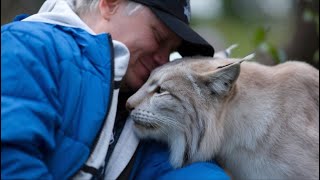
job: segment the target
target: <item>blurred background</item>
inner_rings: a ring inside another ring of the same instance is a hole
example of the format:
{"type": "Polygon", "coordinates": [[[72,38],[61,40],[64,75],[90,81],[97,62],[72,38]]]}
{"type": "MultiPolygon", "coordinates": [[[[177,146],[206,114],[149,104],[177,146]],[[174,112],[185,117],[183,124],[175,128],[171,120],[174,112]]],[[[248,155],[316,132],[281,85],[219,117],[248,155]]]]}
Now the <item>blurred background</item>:
{"type": "MultiPolygon", "coordinates": [[[[305,61],[319,69],[319,0],[222,0],[190,0],[192,13],[191,26],[209,42],[218,51],[226,48],[233,44],[238,44],[238,47],[232,51],[231,57],[243,57],[254,52],[257,54],[256,60],[269,65],[280,63],[289,60],[296,60],[305,61]]],[[[16,15],[21,14],[33,14],[37,12],[44,0],[1,0],[1,25],[11,22],[16,15]]]]}

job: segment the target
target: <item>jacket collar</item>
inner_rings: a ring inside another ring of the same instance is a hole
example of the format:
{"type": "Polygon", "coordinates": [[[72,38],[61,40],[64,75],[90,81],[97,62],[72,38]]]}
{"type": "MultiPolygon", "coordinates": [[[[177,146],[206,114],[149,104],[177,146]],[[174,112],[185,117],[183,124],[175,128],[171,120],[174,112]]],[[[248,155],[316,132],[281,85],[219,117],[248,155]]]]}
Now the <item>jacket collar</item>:
{"type": "Polygon", "coordinates": [[[71,8],[68,3],[64,0],[48,0],[44,2],[44,3],[41,7],[38,13],[28,17],[22,21],[31,21],[42,22],[46,23],[59,25],[63,26],[79,28],[83,29],[89,33],[95,35],[95,34],[92,29],[89,28],[71,8]]]}

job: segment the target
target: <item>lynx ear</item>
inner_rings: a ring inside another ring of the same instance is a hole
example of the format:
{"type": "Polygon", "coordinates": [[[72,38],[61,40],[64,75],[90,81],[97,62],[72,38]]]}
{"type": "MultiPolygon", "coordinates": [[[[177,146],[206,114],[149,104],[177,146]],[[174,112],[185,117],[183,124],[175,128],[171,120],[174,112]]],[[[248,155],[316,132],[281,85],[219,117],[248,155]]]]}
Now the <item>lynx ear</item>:
{"type": "Polygon", "coordinates": [[[240,64],[242,61],[234,63],[233,63],[223,66],[218,67],[218,69],[212,72],[210,72],[202,76],[204,84],[209,88],[212,93],[219,96],[223,96],[227,95],[237,79],[240,73],[240,64]]]}

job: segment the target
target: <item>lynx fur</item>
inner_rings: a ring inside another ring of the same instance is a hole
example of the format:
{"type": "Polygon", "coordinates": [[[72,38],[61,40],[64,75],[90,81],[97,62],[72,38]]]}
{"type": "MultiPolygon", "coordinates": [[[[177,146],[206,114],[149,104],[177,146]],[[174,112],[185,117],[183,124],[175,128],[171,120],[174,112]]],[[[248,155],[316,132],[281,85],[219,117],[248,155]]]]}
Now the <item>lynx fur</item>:
{"type": "Polygon", "coordinates": [[[154,139],[168,143],[171,151],[170,161],[174,168],[182,167],[194,162],[215,159],[236,179],[319,179],[319,71],[306,63],[291,61],[271,67],[252,62],[243,62],[238,59],[212,59],[211,58],[195,58],[176,60],[154,70],[148,80],[141,89],[128,99],[127,106],[132,111],[131,116],[135,123],[135,131],[139,138],[146,139],[154,139]]]}

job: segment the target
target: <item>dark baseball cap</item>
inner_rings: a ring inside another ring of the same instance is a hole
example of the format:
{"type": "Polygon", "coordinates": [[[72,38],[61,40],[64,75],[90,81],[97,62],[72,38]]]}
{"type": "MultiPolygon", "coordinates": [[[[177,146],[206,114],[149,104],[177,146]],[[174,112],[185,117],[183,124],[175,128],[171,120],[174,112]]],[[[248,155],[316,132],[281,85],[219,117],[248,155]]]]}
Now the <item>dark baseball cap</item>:
{"type": "Polygon", "coordinates": [[[214,56],[214,48],[205,40],[189,26],[191,15],[190,4],[190,0],[130,0],[142,4],[150,8],[150,9],[167,27],[178,35],[183,40],[181,45],[178,49],[178,52],[183,56],[193,56],[197,55],[206,56],[214,56]]]}

